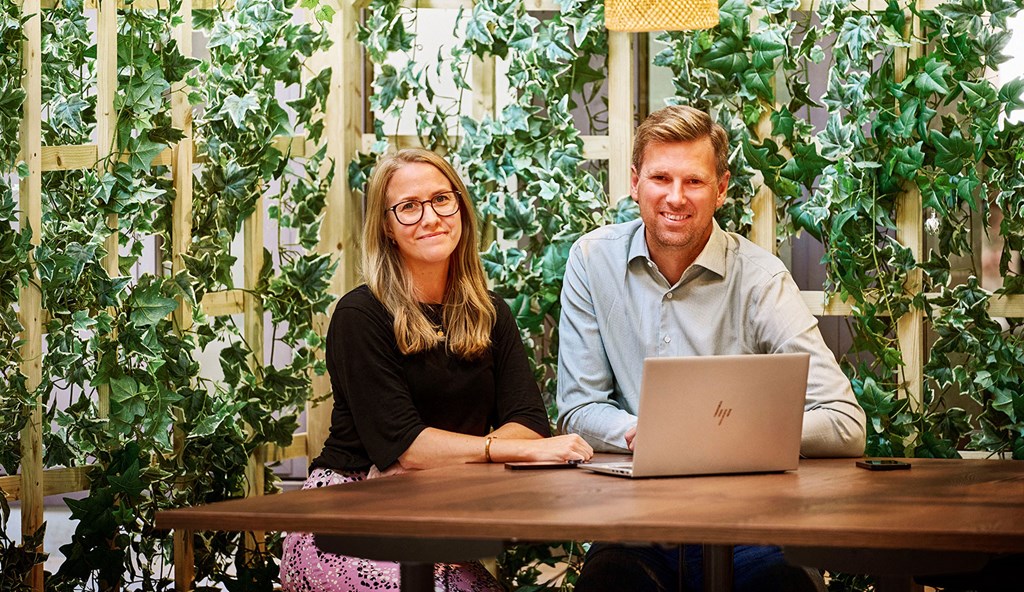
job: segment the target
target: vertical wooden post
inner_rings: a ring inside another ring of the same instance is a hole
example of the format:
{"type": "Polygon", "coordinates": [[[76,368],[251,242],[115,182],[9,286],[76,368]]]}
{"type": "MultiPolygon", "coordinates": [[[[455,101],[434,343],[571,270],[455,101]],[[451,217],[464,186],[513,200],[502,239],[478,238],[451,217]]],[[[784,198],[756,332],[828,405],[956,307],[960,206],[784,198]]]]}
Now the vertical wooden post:
{"type": "MultiPolygon", "coordinates": [[[[183,79],[173,85],[171,97],[171,113],[172,125],[181,130],[184,136],[172,149],[172,171],[175,194],[172,210],[171,251],[171,273],[176,274],[184,270],[183,254],[188,251],[191,241],[193,175],[193,120],[192,109],[188,99],[189,87],[183,79]]],[[[180,530],[174,532],[173,563],[176,590],[183,592],[192,588],[194,577],[194,559],[193,532],[180,530]]],[[[180,53],[186,57],[192,57],[192,0],[181,0],[179,14],[183,22],[172,31],[180,53]]],[[[178,307],[173,314],[174,328],[179,335],[189,330],[193,323],[193,315],[189,304],[181,296],[178,307]]],[[[185,435],[180,425],[174,425],[173,432],[176,450],[183,450],[185,435]]]]}
{"type": "MultiPolygon", "coordinates": [[[[485,118],[492,118],[496,115],[497,109],[495,86],[495,73],[496,65],[494,56],[480,58],[473,56],[470,62],[470,85],[473,89],[472,106],[472,116],[476,121],[481,121],[485,118]]],[[[493,217],[489,215],[487,219],[481,220],[479,250],[486,250],[497,238],[497,229],[493,221],[493,217]]],[[[491,188],[481,188],[485,191],[491,188]]]]}
{"type": "MultiPolygon", "coordinates": [[[[98,154],[97,167],[100,175],[117,160],[115,140],[117,117],[114,102],[117,84],[117,0],[98,0],[97,33],[97,56],[96,60],[97,86],[96,127],[98,154]]],[[[111,278],[119,275],[119,254],[118,219],[115,214],[108,214],[107,225],[112,232],[103,244],[107,253],[103,260],[103,267],[111,278]]],[[[97,388],[99,417],[108,417],[110,405],[110,390],[108,385],[102,385],[97,388]]],[[[117,339],[113,333],[109,339],[117,339]]]]}
{"type": "MultiPolygon", "coordinates": [[[[261,196],[256,201],[254,212],[244,221],[244,279],[243,310],[244,338],[252,352],[249,362],[253,373],[259,377],[264,361],[264,311],[261,299],[254,292],[258,284],[260,272],[264,264],[264,200],[261,196]]],[[[264,493],[265,448],[258,446],[250,458],[246,470],[246,496],[258,496],[264,493]]],[[[263,551],[264,532],[251,532],[252,538],[246,538],[246,547],[251,550],[256,549],[263,551]]]]}
{"type": "MultiPolygon", "coordinates": [[[[333,69],[330,97],[325,115],[325,137],[327,144],[327,156],[335,162],[335,177],[327,195],[325,215],[317,252],[329,254],[340,263],[331,285],[330,292],[338,297],[355,287],[358,280],[359,249],[362,217],[362,204],[348,188],[348,165],[361,147],[364,111],[363,79],[361,69],[363,62],[361,46],[356,38],[360,12],[367,0],[342,0],[339,12],[332,23],[324,23],[334,44],[324,56],[333,69]]],[[[329,431],[332,405],[329,400],[317,405],[307,405],[307,454],[311,459],[320,453],[329,431]]],[[[321,396],[331,391],[329,377],[315,377],[313,384],[314,393],[321,396]]],[[[327,315],[317,319],[317,331],[324,336],[330,319],[327,315]]]]}
{"type": "Polygon", "coordinates": [[[473,90],[472,115],[474,119],[481,120],[486,117],[494,117],[497,105],[495,87],[495,59],[492,55],[485,58],[478,58],[474,56],[470,64],[470,84],[473,90]]]}
{"type": "MultiPolygon", "coordinates": [[[[776,204],[775,195],[767,185],[762,183],[756,190],[751,202],[751,207],[753,211],[753,219],[749,239],[757,245],[774,254],[777,250],[776,239],[776,204]]],[[[771,132],[770,114],[764,113],[758,123],[756,135],[761,140],[770,136],[771,132]]]]}
{"type": "MultiPolygon", "coordinates": [[[[753,220],[749,237],[752,242],[774,254],[777,252],[776,238],[776,202],[774,193],[762,182],[756,190],[751,202],[751,207],[753,211],[753,220]]],[[[772,127],[769,113],[763,113],[758,122],[755,133],[759,141],[771,136],[772,127]]],[[[750,27],[752,31],[756,29],[764,12],[758,9],[754,9],[749,17],[750,27]]],[[[772,82],[775,89],[775,77],[772,82]]]]}
{"type": "MultiPolygon", "coordinates": [[[[188,99],[189,87],[183,79],[173,86],[171,95],[172,125],[182,131],[184,136],[172,149],[172,167],[175,197],[172,209],[172,257],[171,266],[172,274],[176,274],[184,270],[183,254],[188,250],[191,240],[193,181],[193,120],[192,109],[188,99]]],[[[174,31],[174,38],[182,55],[189,58],[192,54],[192,0],[182,0],[179,12],[182,22],[174,31]]],[[[173,314],[174,324],[178,332],[185,332],[191,328],[193,320],[189,306],[181,297],[178,307],[173,314]]]]}
{"type": "Polygon", "coordinates": [[[185,592],[192,590],[194,582],[194,544],[192,531],[178,529],[173,532],[174,556],[173,562],[174,568],[175,588],[176,592],[185,592]]]}
{"type": "MultiPolygon", "coordinates": [[[[29,167],[29,176],[20,181],[20,226],[32,230],[31,244],[38,246],[41,242],[41,27],[39,0],[25,0],[22,6],[23,14],[30,15],[24,25],[22,85],[26,93],[20,130],[21,157],[29,167]]],[[[42,403],[38,398],[28,411],[27,421],[20,434],[21,452],[20,478],[21,528],[23,535],[31,535],[42,525],[44,511],[42,437],[42,403]]],[[[20,321],[23,325],[20,372],[26,377],[26,387],[29,392],[36,392],[42,381],[42,302],[40,289],[37,280],[24,287],[20,293],[19,305],[20,321]]],[[[26,583],[35,591],[42,592],[44,583],[43,564],[33,566],[26,583]]],[[[34,264],[34,257],[30,256],[30,261],[34,264]]]]}
{"type": "Polygon", "coordinates": [[[608,94],[609,176],[609,192],[610,206],[614,206],[617,201],[630,193],[630,179],[634,121],[633,73],[634,67],[632,51],[633,38],[631,33],[609,31],[608,36],[609,49],[608,56],[608,81],[621,81],[621,84],[609,84],[608,94]]]}
{"type": "MultiPolygon", "coordinates": [[[[919,409],[923,403],[924,357],[924,318],[922,312],[913,308],[897,320],[897,332],[903,363],[903,385],[912,409],[919,409]]],[[[910,250],[915,260],[920,262],[923,254],[923,223],[922,200],[919,188],[911,182],[906,184],[897,204],[896,237],[899,242],[910,250]]],[[[908,11],[906,15],[907,23],[903,38],[913,44],[908,48],[896,48],[894,79],[899,82],[906,78],[908,61],[920,57],[922,49],[916,40],[920,38],[921,24],[915,15],[908,11]]],[[[909,272],[904,289],[910,296],[921,292],[923,282],[923,273],[919,268],[909,272]]]]}

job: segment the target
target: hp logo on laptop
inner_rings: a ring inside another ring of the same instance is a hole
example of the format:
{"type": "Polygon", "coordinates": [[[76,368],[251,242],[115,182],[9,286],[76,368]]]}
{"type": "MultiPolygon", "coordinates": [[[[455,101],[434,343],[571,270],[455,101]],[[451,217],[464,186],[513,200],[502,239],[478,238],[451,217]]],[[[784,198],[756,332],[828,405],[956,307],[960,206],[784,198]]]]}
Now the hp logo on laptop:
{"type": "Polygon", "coordinates": [[[719,418],[718,426],[722,424],[727,417],[731,415],[732,409],[730,408],[723,408],[723,401],[720,400],[714,413],[714,417],[719,418]]]}

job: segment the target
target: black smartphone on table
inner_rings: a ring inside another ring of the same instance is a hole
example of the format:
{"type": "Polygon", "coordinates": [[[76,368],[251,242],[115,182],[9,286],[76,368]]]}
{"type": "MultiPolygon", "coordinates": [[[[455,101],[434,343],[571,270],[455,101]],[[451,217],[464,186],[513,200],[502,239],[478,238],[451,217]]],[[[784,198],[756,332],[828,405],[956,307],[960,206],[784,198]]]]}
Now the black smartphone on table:
{"type": "Polygon", "coordinates": [[[897,460],[883,459],[864,459],[856,461],[856,466],[865,469],[874,471],[897,470],[907,470],[911,468],[911,463],[897,460]]]}
{"type": "Polygon", "coordinates": [[[505,468],[513,470],[526,470],[549,469],[567,469],[576,468],[580,461],[532,461],[510,462],[505,462],[505,468]]]}

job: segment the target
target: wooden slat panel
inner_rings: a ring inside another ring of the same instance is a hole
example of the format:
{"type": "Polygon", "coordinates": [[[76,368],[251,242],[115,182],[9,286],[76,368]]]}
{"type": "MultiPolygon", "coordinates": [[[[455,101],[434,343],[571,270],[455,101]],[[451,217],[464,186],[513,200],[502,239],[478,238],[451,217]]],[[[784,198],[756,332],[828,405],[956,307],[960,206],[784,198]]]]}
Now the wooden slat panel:
{"type": "Polygon", "coordinates": [[[995,296],[990,300],[988,308],[989,314],[993,317],[1024,318],[1024,295],[1018,294],[1013,295],[995,296]]]}
{"type": "MultiPolygon", "coordinates": [[[[46,171],[75,170],[91,168],[96,166],[98,155],[98,147],[94,144],[70,146],[43,146],[41,170],[46,171]]],[[[305,134],[293,136],[281,136],[275,137],[273,145],[282,153],[286,153],[290,149],[290,155],[295,158],[301,158],[315,151],[315,147],[307,146],[307,139],[305,134]]],[[[173,153],[175,147],[164,149],[153,161],[153,166],[171,166],[173,162],[173,153]]],[[[208,162],[206,155],[197,155],[193,146],[192,153],[192,160],[196,163],[208,162]]],[[[172,95],[172,102],[180,96],[176,93],[172,95]]],[[[120,160],[127,161],[129,156],[124,154],[120,160]]],[[[191,127],[191,110],[189,106],[189,124],[191,127]]],[[[187,99],[183,98],[181,100],[187,104],[187,99]]]]}
{"type": "MultiPolygon", "coordinates": [[[[923,404],[924,362],[925,358],[925,317],[918,311],[913,309],[897,321],[897,332],[903,363],[902,369],[904,388],[912,408],[919,409],[923,404]]],[[[908,181],[897,199],[896,226],[896,239],[912,253],[915,261],[921,261],[924,252],[923,213],[922,197],[918,185],[908,181]]],[[[903,81],[907,74],[907,64],[921,56],[922,49],[919,44],[913,44],[908,48],[897,48],[894,53],[895,72],[894,77],[897,82],[903,81]]],[[[909,272],[903,289],[912,296],[921,291],[923,283],[923,270],[915,268],[909,272]]],[[[918,17],[908,13],[906,29],[903,33],[904,39],[908,41],[921,38],[921,26],[918,17]]]]}
{"type": "Polygon", "coordinates": [[[88,144],[73,146],[42,146],[42,161],[41,166],[43,171],[58,171],[86,169],[95,167],[98,157],[96,144],[88,144]]]}
{"type": "MultiPolygon", "coordinates": [[[[411,8],[422,8],[443,9],[472,8],[472,0],[404,0],[404,6],[411,8]]],[[[532,11],[550,11],[559,12],[560,6],[553,0],[524,0],[525,9],[532,11]]],[[[882,0],[858,0],[852,4],[860,10],[866,12],[883,12],[886,8],[886,2],[882,0]]],[[[151,10],[160,7],[166,8],[166,3],[158,0],[137,0],[131,4],[133,8],[143,10],[151,10]]],[[[210,10],[216,8],[219,0],[195,0],[193,8],[197,10],[210,10]]],[[[803,0],[797,10],[802,11],[816,11],[820,3],[820,0],[803,0]]],[[[923,0],[918,4],[922,10],[935,10],[945,0],[923,0]]],[[[56,7],[60,0],[43,0],[41,7],[45,9],[51,9],[56,7]]],[[[97,6],[97,0],[86,0],[85,9],[95,10],[97,6]]],[[[223,4],[226,8],[234,4],[232,0],[224,0],[223,4]]],[[[365,2],[356,1],[357,8],[361,8],[365,2]]],[[[124,8],[124,2],[119,2],[117,7],[124,8]]]]}
{"type": "Polygon", "coordinates": [[[609,187],[609,205],[613,205],[630,193],[631,154],[634,130],[633,119],[633,74],[632,35],[624,32],[608,32],[608,79],[622,81],[624,83],[610,85],[608,97],[609,187]]]}
{"type": "Polygon", "coordinates": [[[610,156],[610,141],[608,136],[585,135],[581,137],[583,144],[583,155],[586,160],[607,160],[610,156]]]}
{"type": "Polygon", "coordinates": [[[173,556],[175,587],[176,592],[183,592],[194,589],[194,573],[195,567],[193,531],[178,529],[173,534],[174,555],[173,556]]]}
{"type": "MultiPolygon", "coordinates": [[[[38,0],[24,0],[21,11],[28,17],[22,29],[24,37],[22,45],[23,70],[22,83],[25,95],[20,126],[21,157],[27,164],[30,172],[28,176],[20,180],[19,195],[21,212],[20,227],[33,229],[31,244],[39,247],[42,211],[41,140],[42,71],[40,6],[38,0]]],[[[43,498],[42,403],[38,400],[27,412],[26,422],[20,434],[20,447],[21,457],[19,493],[22,500],[21,513],[21,533],[28,534],[35,533],[43,523],[43,498]]],[[[20,371],[25,377],[25,387],[31,392],[36,390],[42,382],[42,300],[38,282],[34,281],[21,290],[19,298],[19,317],[23,326],[20,371]]],[[[43,564],[33,566],[26,578],[26,582],[35,592],[42,592],[44,583],[43,564]]],[[[34,263],[34,257],[30,255],[30,262],[34,263]]]]}
{"type": "MultiPolygon", "coordinates": [[[[217,8],[219,4],[228,9],[234,5],[234,0],[194,0],[191,7],[195,10],[211,10],[217,8]]],[[[166,10],[168,7],[166,0],[135,0],[131,5],[132,8],[138,10],[155,10],[159,8],[166,10]]],[[[98,5],[97,0],[85,0],[84,7],[88,10],[95,10],[98,5]]],[[[51,9],[57,6],[59,0],[43,0],[43,8],[51,9]]],[[[117,9],[124,9],[126,4],[123,0],[119,0],[117,3],[117,9]]]]}
{"type": "MultiPolygon", "coordinates": [[[[261,195],[256,201],[253,212],[243,223],[243,272],[245,289],[243,293],[243,337],[250,350],[249,367],[252,373],[259,378],[264,362],[264,310],[262,300],[256,293],[259,276],[264,264],[264,199],[261,195]]],[[[245,472],[245,496],[263,496],[265,485],[265,451],[261,448],[257,448],[250,457],[245,472]]],[[[255,531],[245,537],[245,548],[252,552],[263,552],[265,543],[265,532],[255,531]]],[[[251,435],[252,428],[246,425],[246,432],[251,435]]]]}
{"type": "Polygon", "coordinates": [[[826,299],[826,293],[822,291],[802,291],[801,295],[806,305],[813,315],[818,316],[846,316],[852,314],[852,307],[850,304],[843,302],[836,296],[826,299]]]}
{"type": "MultiPolygon", "coordinates": [[[[326,157],[336,163],[335,178],[328,189],[320,239],[316,251],[340,261],[343,267],[348,264],[348,252],[355,249],[344,249],[342,226],[346,220],[346,203],[350,197],[347,187],[347,164],[359,147],[355,143],[361,141],[364,102],[362,84],[364,59],[360,45],[353,33],[358,17],[358,8],[346,2],[331,23],[322,23],[334,44],[313,56],[310,67],[313,75],[328,67],[333,69],[324,116],[324,131],[321,142],[326,145],[326,157]]],[[[316,403],[306,402],[306,421],[305,454],[309,459],[319,455],[329,434],[333,402],[329,399],[316,403]]],[[[313,398],[318,399],[332,391],[328,375],[318,376],[312,373],[311,380],[313,398]]],[[[330,293],[338,297],[346,288],[342,267],[331,281],[330,293]]],[[[319,335],[326,335],[332,305],[327,314],[317,314],[312,324],[319,335]]],[[[324,353],[321,349],[317,354],[318,359],[324,360],[324,353]]]]}
{"type": "MultiPolygon", "coordinates": [[[[472,8],[472,0],[404,0],[404,6],[411,8],[424,8],[443,9],[472,8]]],[[[525,0],[524,4],[527,10],[534,11],[550,11],[559,12],[560,6],[553,0],[525,0]]],[[[882,0],[857,0],[853,5],[860,10],[866,12],[880,12],[886,10],[886,2],[882,0]]],[[[137,0],[131,5],[137,9],[156,9],[159,5],[166,9],[166,2],[158,2],[158,0],[137,0]]],[[[211,10],[217,7],[219,0],[195,0],[193,9],[211,10]]],[[[816,11],[820,3],[820,0],[802,0],[799,11],[816,11]]],[[[922,10],[934,10],[945,0],[923,0],[918,4],[922,10]]],[[[41,8],[48,9],[55,8],[59,0],[44,0],[41,8]]],[[[86,0],[84,8],[95,9],[97,5],[97,0],[86,0]]],[[[224,0],[225,8],[234,4],[231,0],[224,0]]],[[[119,1],[118,7],[123,9],[124,3],[119,1]]],[[[356,1],[357,5],[366,3],[356,1]]]]}
{"type": "MultiPolygon", "coordinates": [[[[852,305],[841,301],[837,295],[826,300],[826,293],[822,291],[802,291],[801,295],[805,304],[815,316],[849,316],[853,314],[852,305]]],[[[992,296],[988,305],[988,311],[991,317],[1024,318],[1024,295],[1016,294],[1012,295],[1000,295],[992,296]]],[[[935,300],[941,295],[937,293],[926,293],[925,297],[929,300],[935,300]]]]}
{"type": "MultiPolygon", "coordinates": [[[[101,3],[98,9],[96,38],[97,42],[97,56],[96,61],[97,83],[96,129],[98,157],[103,160],[115,152],[117,114],[114,101],[117,90],[117,45],[118,41],[117,20],[117,6],[112,2],[101,3]]],[[[104,243],[106,254],[101,262],[109,277],[119,276],[119,251],[118,218],[116,214],[108,214],[106,224],[112,231],[104,243]]],[[[110,386],[102,383],[97,389],[98,399],[98,413],[101,418],[109,417],[110,403],[110,386]]],[[[100,173],[104,173],[104,167],[110,163],[97,162],[96,166],[100,173]]],[[[112,334],[109,339],[116,339],[116,335],[112,334]]],[[[111,310],[112,317],[117,315],[111,310]]]]}
{"type": "MultiPolygon", "coordinates": [[[[46,469],[42,471],[42,495],[47,496],[78,492],[89,489],[90,481],[87,475],[93,464],[79,467],[46,469]]],[[[8,500],[21,500],[21,480],[20,475],[0,477],[0,486],[5,492],[8,500]]]]}
{"type": "MultiPolygon", "coordinates": [[[[583,149],[583,157],[588,160],[608,160],[610,152],[610,141],[608,136],[602,135],[582,135],[583,149]]],[[[388,136],[388,140],[399,149],[414,147],[421,147],[418,138],[414,135],[388,136]]],[[[376,140],[374,134],[361,134],[360,151],[369,152],[376,140]]],[[[455,142],[456,136],[451,136],[450,141],[455,142]]]]}
{"type": "MultiPolygon", "coordinates": [[[[407,8],[436,9],[454,9],[463,8],[468,10],[473,7],[473,0],[403,0],[403,6],[407,8]]],[[[523,0],[524,7],[529,11],[547,11],[560,12],[560,5],[554,0],[523,0]]]]}
{"type": "MultiPolygon", "coordinates": [[[[184,137],[171,148],[172,171],[175,194],[172,210],[171,249],[171,272],[176,275],[185,269],[182,254],[187,253],[192,238],[193,192],[193,118],[192,107],[188,100],[189,88],[185,80],[175,83],[171,93],[171,113],[172,125],[182,131],[184,137]]],[[[182,0],[179,12],[183,22],[174,28],[173,35],[182,56],[191,57],[193,53],[192,42],[192,19],[185,16],[192,13],[193,0],[182,0]]],[[[175,328],[179,333],[188,331],[193,323],[192,311],[184,298],[178,298],[179,305],[173,314],[175,328]]]]}
{"type": "MultiPolygon", "coordinates": [[[[752,242],[773,254],[777,254],[776,233],[777,222],[776,215],[776,197],[771,189],[762,182],[757,188],[751,202],[751,207],[753,211],[753,220],[749,237],[752,242]]],[[[762,141],[772,135],[771,113],[763,112],[755,130],[755,134],[758,140],[762,141]]],[[[764,11],[759,9],[754,9],[749,19],[752,32],[757,29],[764,11]]],[[[777,88],[775,75],[772,79],[773,89],[777,88]]]]}
{"type": "Polygon", "coordinates": [[[239,314],[243,312],[243,298],[244,294],[242,290],[235,289],[217,292],[213,292],[205,294],[202,300],[201,305],[203,312],[210,316],[223,316],[235,314],[239,314]]]}

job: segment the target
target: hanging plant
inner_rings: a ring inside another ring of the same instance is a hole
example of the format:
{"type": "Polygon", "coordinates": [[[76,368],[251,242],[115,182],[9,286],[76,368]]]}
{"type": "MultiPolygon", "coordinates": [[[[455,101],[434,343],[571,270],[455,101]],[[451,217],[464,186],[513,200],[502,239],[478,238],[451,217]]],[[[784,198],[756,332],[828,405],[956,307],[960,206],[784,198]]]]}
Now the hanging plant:
{"type": "MultiPolygon", "coordinates": [[[[350,188],[361,191],[376,159],[390,145],[383,121],[398,122],[408,104],[415,105],[416,131],[423,146],[446,153],[463,175],[485,228],[480,252],[494,291],[508,302],[520,327],[534,371],[553,418],[559,296],[568,247],[583,233],[616,219],[634,216],[628,200],[609,208],[605,194],[606,170],[585,165],[581,130],[572,113],[585,113],[584,128],[595,134],[607,129],[607,110],[601,99],[607,50],[602,3],[562,2],[561,11],[542,20],[528,13],[524,3],[490,0],[475,2],[471,11],[458,11],[452,34],[453,42],[435,55],[422,56],[417,41],[418,13],[394,0],[371,1],[358,37],[378,69],[369,101],[375,115],[376,143],[371,154],[360,154],[350,166],[350,188]],[[479,120],[463,115],[462,102],[470,88],[467,78],[471,58],[499,58],[508,65],[509,86],[518,90],[499,113],[479,120]],[[454,81],[456,96],[440,97],[441,77],[454,81]]],[[[502,577],[510,587],[572,588],[585,550],[575,542],[550,545],[522,545],[511,548],[499,560],[502,577]],[[544,565],[557,568],[555,578],[538,570],[544,565]]]]}
{"type": "MultiPolygon", "coordinates": [[[[796,0],[745,2],[731,0],[721,3],[721,25],[708,31],[662,35],[668,47],[655,62],[673,68],[678,99],[714,111],[743,151],[731,161],[737,203],[748,203],[754,187],[746,181],[756,169],[781,202],[780,240],[805,230],[824,244],[828,291],[852,305],[853,348],[844,358],[844,367],[869,418],[868,455],[953,456],[963,443],[982,450],[1011,452],[1022,459],[1020,414],[1024,399],[1011,385],[1020,385],[1019,364],[1008,363],[1021,346],[1020,319],[1009,321],[1009,330],[994,323],[982,304],[990,298],[973,279],[961,287],[949,286],[950,257],[969,253],[971,217],[978,217],[986,228],[993,203],[1004,212],[1001,294],[1021,293],[1021,279],[1009,267],[1010,253],[1020,249],[1021,169],[1017,158],[1024,135],[1020,124],[1000,123],[1000,115],[1021,107],[1022,80],[1009,81],[998,89],[984,74],[1007,59],[1004,49],[1010,36],[1005,20],[1021,10],[1021,2],[944,2],[936,11],[920,12],[910,3],[891,1],[886,10],[866,14],[847,2],[824,2],[814,12],[798,13],[796,0]],[[928,360],[923,406],[914,406],[906,396],[896,319],[924,311],[940,334],[928,360]],[[916,187],[933,219],[937,243],[923,262],[895,238],[899,196],[916,187]],[[983,408],[978,418],[947,402],[947,393],[969,395],[983,408]],[[928,280],[918,293],[907,293],[904,288],[912,270],[924,269],[928,280]],[[827,83],[821,96],[811,96],[811,69],[827,83]],[[939,48],[917,58],[905,50],[913,45],[939,48]],[[760,139],[754,130],[764,118],[770,123],[770,135],[760,139]],[[753,8],[762,11],[755,28],[749,25],[753,8]],[[920,37],[913,35],[912,19],[922,23],[920,37]],[[940,299],[927,301],[927,292],[943,292],[940,299]],[[825,120],[816,129],[811,118],[825,120]]],[[[727,208],[718,213],[728,227],[744,228],[747,209],[727,208]]]]}
{"type": "Polygon", "coordinates": [[[5,393],[0,399],[0,473],[11,474],[16,472],[20,458],[19,433],[24,424],[26,411],[32,403],[31,394],[25,389],[25,378],[20,372],[20,333],[23,328],[15,311],[21,289],[27,284],[29,271],[28,256],[31,249],[29,228],[19,228],[20,206],[16,173],[27,173],[24,163],[20,163],[19,125],[25,93],[21,85],[22,61],[21,54],[24,37],[22,31],[23,19],[19,4],[11,0],[4,0],[0,21],[0,368],[0,392],[5,393]]]}
{"type": "MultiPolygon", "coordinates": [[[[249,455],[261,445],[289,445],[309,393],[311,376],[324,370],[314,353],[322,345],[311,321],[329,305],[328,285],[335,263],[313,252],[334,167],[322,151],[300,157],[273,147],[275,137],[304,133],[311,146],[321,141],[330,70],[302,77],[308,57],[327,46],[326,34],[292,22],[293,1],[257,0],[236,3],[232,10],[196,11],[196,28],[207,32],[211,57],[205,64],[182,55],[172,37],[179,2],[157,11],[126,8],[118,13],[118,69],[114,147],[93,169],[43,173],[42,228],[6,233],[0,239],[0,298],[13,303],[29,274],[27,259],[30,231],[40,235],[35,268],[48,316],[42,387],[45,466],[92,464],[88,497],[66,501],[78,525],[71,541],[60,549],[67,558],[46,585],[59,591],[134,586],[156,589],[170,586],[169,537],[152,526],[157,510],[242,496],[249,455]],[[250,366],[250,350],[230,318],[206,318],[198,306],[205,293],[232,288],[230,244],[259,196],[265,199],[277,247],[273,258],[268,253],[253,293],[268,311],[271,336],[266,360],[250,366]],[[170,88],[187,77],[199,113],[194,126],[202,162],[196,182],[192,244],[182,273],[170,274],[174,188],[168,167],[155,165],[160,154],[183,138],[170,119],[170,88]],[[201,378],[197,351],[219,347],[224,379],[201,378]],[[118,268],[108,274],[103,264],[107,239],[117,232],[118,268]],[[180,305],[189,307],[196,323],[184,332],[168,316],[180,305]],[[98,387],[109,390],[109,410],[98,409],[98,387]],[[280,86],[297,98],[286,105],[277,97],[280,86]],[[116,214],[117,229],[107,227],[116,214]]],[[[96,128],[96,64],[94,44],[80,0],[68,0],[42,12],[43,144],[51,145],[89,144],[96,128]]],[[[197,577],[233,589],[272,589],[278,540],[270,538],[264,554],[242,553],[240,535],[223,533],[196,538],[197,577]]],[[[32,401],[17,370],[20,327],[10,305],[0,315],[4,366],[3,443],[0,465],[9,473],[17,469],[20,409],[32,401]]],[[[21,28],[16,5],[6,3],[4,17],[2,67],[20,74],[3,80],[20,81],[21,28]]],[[[24,98],[4,85],[2,129],[6,171],[16,164],[6,157],[6,146],[17,146],[18,117],[7,119],[7,106],[24,98]]],[[[0,225],[13,228],[17,204],[6,177],[0,177],[0,225]]],[[[9,572],[8,552],[16,549],[3,540],[5,578],[9,572]]],[[[267,468],[266,491],[275,490],[273,474],[267,468]]]]}

